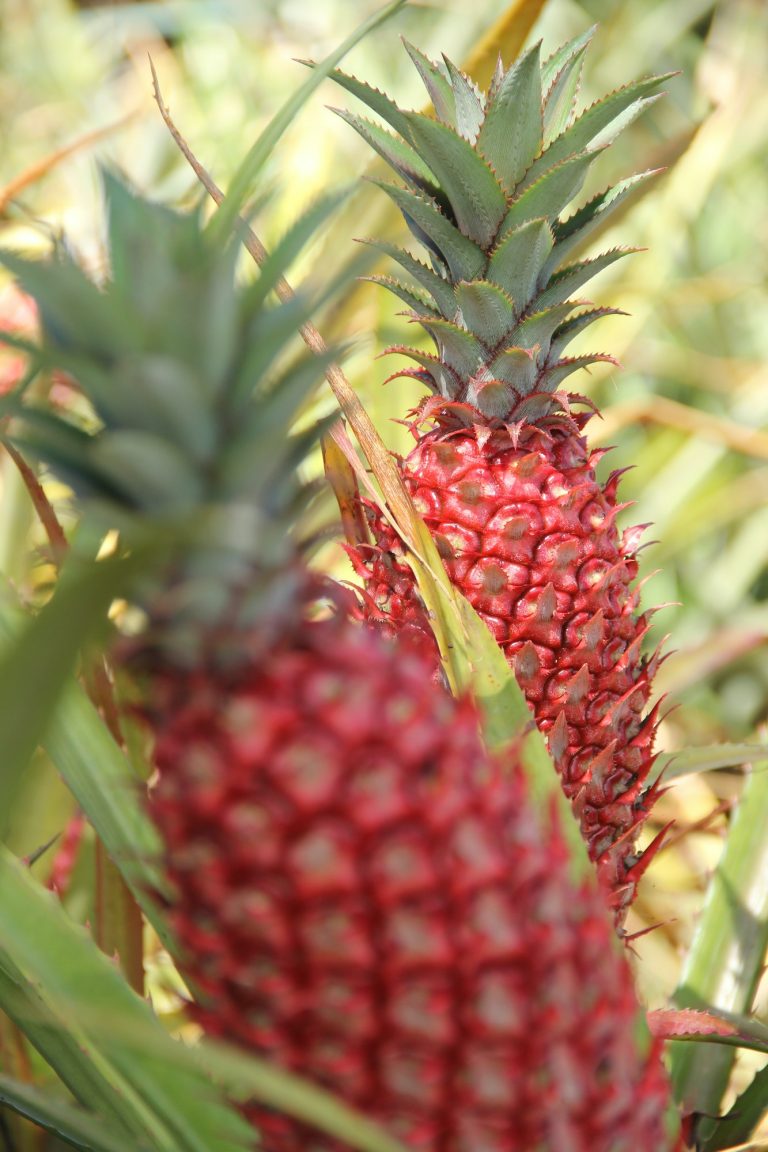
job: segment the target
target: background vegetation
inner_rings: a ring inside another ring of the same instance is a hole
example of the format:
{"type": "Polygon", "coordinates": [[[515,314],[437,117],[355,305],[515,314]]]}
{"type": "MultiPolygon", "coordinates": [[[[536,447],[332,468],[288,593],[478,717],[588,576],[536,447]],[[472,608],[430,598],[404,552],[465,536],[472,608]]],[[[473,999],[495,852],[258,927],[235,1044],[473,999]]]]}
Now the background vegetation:
{"type": "MultiPolygon", "coordinates": [[[[765,743],[768,718],[768,181],[767,7],[759,0],[552,0],[512,8],[540,12],[533,34],[550,49],[598,21],[583,94],[584,102],[645,72],[678,70],[666,98],[619,139],[595,182],[666,164],[669,168],[614,225],[608,240],[648,249],[602,274],[593,297],[631,314],[602,324],[601,346],[622,360],[624,371],[601,367],[579,381],[603,411],[590,428],[595,444],[616,446],[601,467],[627,467],[625,523],[651,523],[643,559],[646,606],[666,605],[654,618],[652,643],[670,635],[658,686],[672,707],[659,733],[662,756],[727,742],[765,743]]],[[[115,165],[159,198],[197,197],[200,187],[170,138],[153,100],[148,53],[178,127],[223,188],[257,133],[304,75],[294,58],[321,58],[376,4],[325,0],[191,0],[77,5],[67,0],[0,0],[0,243],[38,246],[57,228],[92,261],[100,260],[101,215],[96,162],[115,165]]],[[[655,861],[629,930],[660,925],[636,942],[640,977],[651,1004],[662,1004],[674,987],[744,774],[737,764],[676,779],[658,807],[656,826],[675,820],[668,847],[655,861]]],[[[428,53],[466,62],[511,7],[503,0],[454,1],[409,7],[354,50],[344,66],[407,101],[421,102],[417,78],[397,38],[402,33],[428,53]]],[[[329,83],[296,120],[273,163],[271,226],[277,234],[319,190],[356,180],[370,162],[364,143],[324,106],[344,98],[329,83]]],[[[393,366],[375,358],[404,328],[396,307],[378,287],[352,287],[324,323],[325,331],[353,338],[346,370],[392,450],[407,451],[407,432],[394,422],[416,397],[405,383],[380,387],[393,366]]],[[[0,571],[28,604],[44,599],[53,573],[41,530],[11,460],[3,458],[0,509],[0,571]]],[[[67,826],[75,802],[41,754],[15,809],[11,848],[27,857],[67,826]]],[[[400,227],[375,189],[361,185],[313,254],[328,276],[360,256],[350,239],[400,227]]],[[[88,837],[66,896],[70,911],[84,920],[92,915],[88,837]]],[[[174,976],[162,950],[155,946],[149,976],[154,1003],[174,1018],[174,976]]],[[[25,321],[13,296],[0,283],[0,312],[9,326],[25,321]]],[[[319,562],[347,575],[340,547],[328,544],[319,562]]],[[[66,523],[66,492],[49,490],[66,523]]],[[[14,367],[8,351],[0,353],[0,378],[14,367]]],[[[50,868],[50,852],[35,867],[43,879],[50,868]]]]}

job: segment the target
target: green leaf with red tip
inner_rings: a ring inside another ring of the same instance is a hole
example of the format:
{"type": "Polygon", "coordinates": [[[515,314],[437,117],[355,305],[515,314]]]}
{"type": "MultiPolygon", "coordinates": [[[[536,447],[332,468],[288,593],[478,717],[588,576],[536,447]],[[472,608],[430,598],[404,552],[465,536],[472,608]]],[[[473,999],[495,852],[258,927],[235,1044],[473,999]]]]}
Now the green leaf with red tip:
{"type": "Polygon", "coordinates": [[[586,152],[590,160],[643,111],[649,102],[642,98],[652,92],[668,79],[669,75],[648,78],[628,85],[597,101],[584,111],[536,160],[525,177],[525,187],[531,184],[547,171],[567,158],[586,152]],[[612,125],[611,132],[605,132],[612,125]]]}
{"type": "Polygon", "coordinates": [[[585,311],[559,325],[553,334],[550,346],[550,353],[553,358],[559,357],[567,345],[581,332],[597,320],[610,315],[627,315],[622,310],[608,307],[601,307],[585,311]]]}
{"type": "Polygon", "coordinates": [[[561,269],[549,282],[548,287],[535,298],[534,305],[538,312],[565,301],[576,291],[596,275],[620,259],[637,251],[629,248],[615,248],[588,260],[578,262],[561,269]]]}
{"type": "Polygon", "coordinates": [[[438,118],[445,126],[454,127],[456,115],[454,93],[452,86],[444,68],[432,61],[423,53],[411,43],[404,39],[403,43],[425,86],[438,118]]]}
{"type": "Polygon", "coordinates": [[[329,73],[330,78],[380,116],[397,132],[407,140],[408,136],[408,126],[405,114],[386,94],[351,75],[338,70],[334,70],[329,73]]]}
{"type": "Polygon", "coordinates": [[[667,1040],[678,1040],[682,1039],[723,1044],[744,1048],[763,1054],[768,1054],[768,1027],[755,1017],[709,1008],[666,1008],[652,1011],[648,1017],[651,1034],[667,1040]]]}
{"type": "Polygon", "coordinates": [[[471,142],[475,141],[483,121],[484,111],[482,98],[473,84],[448,58],[444,56],[444,61],[449,75],[455,102],[455,127],[459,135],[471,142]]]}
{"type": "Polygon", "coordinates": [[[465,329],[449,321],[440,319],[421,322],[423,326],[432,336],[438,347],[440,356],[460,379],[465,379],[472,375],[483,363],[485,358],[483,348],[475,337],[465,329]]]}
{"type": "Polygon", "coordinates": [[[515,302],[518,315],[523,312],[539,287],[542,271],[553,249],[554,239],[552,231],[546,220],[534,219],[510,231],[493,251],[488,265],[487,278],[500,286],[515,302]]]}
{"type": "Polygon", "coordinates": [[[418,113],[407,113],[409,136],[418,152],[435,176],[452,209],[459,229],[480,247],[486,250],[492,243],[507,209],[507,199],[491,169],[472,145],[448,126],[418,113]]]}
{"type": "Polygon", "coordinates": [[[542,67],[542,86],[544,90],[544,146],[548,145],[565,130],[574,115],[585,53],[596,29],[595,24],[587,32],[564,45],[548,59],[542,67]]]}
{"type": "Polygon", "coordinates": [[[591,42],[598,26],[594,24],[583,33],[558,47],[541,65],[542,83],[545,99],[550,95],[557,80],[570,65],[578,62],[591,42]]]}
{"type": "Polygon", "coordinates": [[[514,406],[517,399],[516,392],[502,380],[481,373],[469,381],[466,391],[466,401],[474,407],[487,419],[504,419],[514,406]]]}
{"type": "Polygon", "coordinates": [[[512,335],[515,344],[528,349],[538,346],[544,358],[548,354],[553,336],[566,318],[577,305],[574,301],[569,301],[529,315],[521,324],[517,326],[512,335]]]}
{"type": "Polygon", "coordinates": [[[509,347],[494,358],[488,369],[492,376],[509,384],[519,396],[524,396],[530,391],[536,380],[538,373],[536,358],[529,349],[518,347],[509,347]]]}
{"type": "Polygon", "coordinates": [[[436,191],[434,177],[415,150],[399,136],[395,136],[378,125],[343,109],[332,109],[340,118],[352,126],[359,134],[386,162],[405,182],[420,190],[426,190],[430,195],[436,191]]]}
{"type": "Polygon", "coordinates": [[[404,215],[408,226],[417,238],[450,272],[452,281],[473,279],[480,274],[485,264],[485,254],[445,217],[434,202],[416,193],[379,181],[373,181],[387,193],[404,215]]]}
{"type": "Polygon", "coordinates": [[[417,259],[404,249],[385,241],[365,241],[371,246],[389,256],[398,263],[432,296],[439,311],[447,320],[454,320],[456,312],[456,303],[452,285],[432,269],[417,259]]]}
{"type": "Polygon", "coordinates": [[[501,227],[500,237],[506,236],[508,232],[531,219],[544,218],[554,221],[581,189],[587,172],[594,158],[594,154],[580,154],[566,159],[543,173],[536,182],[527,187],[510,207],[501,227]]]}
{"type": "Polygon", "coordinates": [[[659,174],[659,168],[635,175],[620,182],[596,196],[564,221],[557,221],[554,226],[555,246],[547,271],[557,268],[577,246],[581,246],[592,233],[603,226],[613,210],[625,201],[642,183],[659,174]]]}
{"type": "Polygon", "coordinates": [[[500,287],[485,280],[476,280],[470,283],[462,282],[456,286],[455,297],[463,315],[463,322],[467,329],[476,336],[487,349],[494,350],[500,342],[508,337],[514,325],[515,313],[515,302],[500,287]]]}
{"type": "MultiPolygon", "coordinates": [[[[431,379],[432,383],[420,375],[418,377],[434,391],[443,397],[449,399],[455,396],[460,387],[460,382],[455,374],[438,355],[425,352],[420,349],[402,345],[393,345],[384,350],[387,354],[394,353],[407,357],[417,363],[431,379]]],[[[395,379],[402,375],[414,375],[409,371],[401,372],[397,371],[389,377],[387,381],[395,379]]]]}
{"type": "MultiPolygon", "coordinates": [[[[487,109],[484,121],[477,138],[477,150],[484,156],[508,194],[513,195],[516,186],[540,150],[543,132],[541,79],[539,43],[530,49],[507,71],[493,100],[487,109]]],[[[546,215],[540,212],[533,215],[546,215]]]]}
{"type": "Polygon", "coordinates": [[[569,358],[563,358],[547,368],[544,375],[546,389],[554,391],[568,376],[577,371],[596,363],[606,363],[617,364],[616,359],[608,354],[595,353],[569,358]]]}
{"type": "Polygon", "coordinates": [[[432,302],[422,295],[409,288],[405,285],[391,277],[382,275],[369,275],[361,278],[367,281],[382,286],[399,298],[415,315],[416,319],[434,319],[441,318],[439,313],[432,306],[432,302]]]}

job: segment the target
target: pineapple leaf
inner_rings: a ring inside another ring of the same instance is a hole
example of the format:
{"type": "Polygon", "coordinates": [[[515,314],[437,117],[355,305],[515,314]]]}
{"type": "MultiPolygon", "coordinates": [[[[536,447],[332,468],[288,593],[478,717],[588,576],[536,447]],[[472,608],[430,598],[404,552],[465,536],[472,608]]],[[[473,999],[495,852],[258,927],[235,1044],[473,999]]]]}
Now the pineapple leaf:
{"type": "Polygon", "coordinates": [[[444,61],[449,74],[455,100],[456,111],[455,116],[455,127],[460,136],[472,143],[476,140],[479,131],[483,120],[484,112],[483,102],[480,94],[474,84],[445,56],[444,61]]]}
{"type": "Polygon", "coordinates": [[[385,349],[385,354],[397,353],[416,362],[423,370],[415,375],[412,370],[397,371],[389,377],[388,381],[403,375],[417,379],[439,395],[446,397],[452,397],[462,383],[453,370],[438,356],[410,346],[402,345],[393,345],[385,349]]]}
{"type": "Polygon", "coordinates": [[[515,301],[495,284],[480,280],[476,280],[470,283],[463,282],[457,285],[455,295],[463,316],[464,324],[469,331],[474,334],[489,351],[493,350],[508,336],[514,325],[515,313],[515,301]]]}
{"type": "Polygon", "coordinates": [[[484,121],[477,138],[477,148],[488,162],[507,193],[512,196],[520,179],[527,170],[540,150],[543,130],[541,76],[539,53],[541,44],[536,44],[507,71],[494,99],[487,109],[484,121]]]}
{"type": "Polygon", "coordinates": [[[555,247],[547,269],[547,274],[554,268],[559,266],[574,248],[581,245],[595,229],[602,226],[610,213],[624,201],[642,183],[660,173],[661,169],[654,169],[635,175],[616,184],[593,198],[564,221],[556,221],[554,227],[555,247]]]}
{"type": "Polygon", "coordinates": [[[535,183],[529,185],[512,204],[502,224],[500,235],[504,237],[509,231],[534,218],[544,218],[554,221],[565,207],[580,191],[587,172],[594,158],[594,153],[583,153],[569,157],[542,174],[535,183]]]}
{"type": "Polygon", "coordinates": [[[301,295],[297,295],[274,308],[262,309],[256,312],[249,324],[247,340],[237,372],[237,387],[233,389],[233,407],[241,410],[248,407],[252,399],[255,381],[261,381],[267,374],[306,320],[310,310],[307,302],[301,295]]]}
{"type": "Polygon", "coordinates": [[[598,24],[594,24],[583,33],[557,48],[541,65],[542,87],[547,99],[551,96],[558,81],[567,67],[580,59],[593,38],[598,24]]]}
{"type": "MultiPolygon", "coordinates": [[[[550,357],[555,358],[559,357],[564,349],[576,335],[595,321],[609,315],[627,315],[623,310],[610,307],[600,307],[583,312],[559,325],[553,335],[550,347],[550,357]]],[[[572,302],[567,305],[570,310],[575,304],[572,302]]]]}
{"type": "Polygon", "coordinates": [[[451,128],[418,113],[407,113],[412,142],[436,177],[449,202],[458,226],[462,233],[486,250],[493,241],[507,208],[507,200],[494,174],[474,147],[451,128]]]}
{"type": "Polygon", "coordinates": [[[409,136],[409,126],[404,112],[386,94],[349,74],[334,69],[329,76],[345,90],[358,99],[389,124],[391,128],[408,142],[409,136]]]}
{"type": "Polygon", "coordinates": [[[91,437],[88,453],[89,466],[110,491],[117,494],[121,504],[150,508],[162,517],[167,514],[188,511],[201,504],[204,497],[204,481],[200,471],[182,450],[172,444],[162,435],[131,429],[124,429],[91,437]]]}
{"type": "Polygon", "coordinates": [[[569,265],[559,270],[549,282],[547,287],[535,298],[534,304],[537,311],[543,310],[565,301],[571,294],[600,272],[620,259],[637,251],[631,248],[615,248],[590,259],[569,265]]]}
{"type": "Polygon", "coordinates": [[[211,459],[217,448],[216,422],[204,394],[204,384],[174,358],[148,355],[127,358],[116,366],[112,374],[112,395],[98,398],[93,388],[94,369],[84,365],[82,369],[73,373],[87,395],[97,401],[98,410],[106,415],[108,424],[133,427],[138,431],[159,433],[197,463],[201,464],[211,459]]]}
{"type": "Polygon", "coordinates": [[[450,320],[454,319],[456,311],[456,302],[452,287],[447,281],[404,249],[385,241],[375,241],[369,240],[365,243],[389,256],[402,266],[433,298],[442,317],[450,320]]]}
{"type": "Polygon", "coordinates": [[[416,314],[416,318],[441,318],[441,314],[433,308],[431,302],[423,295],[414,291],[392,277],[384,275],[375,274],[362,278],[366,281],[380,285],[392,293],[405,303],[412,312],[416,314]]]}
{"type": "Polygon", "coordinates": [[[404,46],[421,77],[439,120],[445,125],[452,128],[456,126],[456,108],[454,90],[443,66],[428,59],[425,54],[408,41],[403,39],[404,46]]]}
{"type": "MultiPolygon", "coordinates": [[[[281,477],[289,474],[286,462],[291,448],[292,436],[286,436],[285,431],[294,421],[321,373],[332,364],[338,355],[338,347],[317,355],[303,357],[272,389],[268,399],[260,398],[259,403],[244,411],[239,417],[241,430],[237,440],[222,458],[216,480],[216,496],[218,500],[230,501],[249,492],[265,492],[268,477],[273,474],[276,491],[281,477]]],[[[310,428],[313,439],[319,439],[321,433],[316,421],[310,428]]]]}
{"type": "Polygon", "coordinates": [[[343,109],[331,109],[357,131],[407,184],[432,196],[438,192],[433,175],[413,148],[401,138],[393,135],[378,125],[343,109]]]}
{"type": "Polygon", "coordinates": [[[420,322],[434,339],[441,357],[452,371],[460,378],[466,378],[472,375],[484,361],[484,352],[482,346],[472,333],[447,320],[440,319],[430,320],[420,322]]]}
{"type": "Polygon", "coordinates": [[[39,310],[45,341],[58,350],[77,346],[82,331],[89,332],[94,352],[109,364],[116,355],[134,345],[136,334],[131,325],[131,316],[121,316],[70,255],[59,248],[55,250],[53,258],[45,262],[25,259],[7,251],[0,251],[0,263],[13,273],[22,289],[35,299],[39,310]]]}
{"type": "Polygon", "coordinates": [[[563,358],[557,361],[547,368],[545,374],[547,391],[554,391],[558,385],[572,373],[595,363],[604,362],[618,365],[617,360],[609,354],[595,353],[569,358],[563,358]]]}
{"type": "Polygon", "coordinates": [[[94,496],[102,493],[102,483],[97,471],[89,466],[88,454],[92,438],[90,434],[66,420],[45,411],[29,407],[25,409],[13,426],[11,440],[18,447],[28,451],[37,459],[45,461],[62,481],[83,495],[94,496]]]}
{"type": "Polygon", "coordinates": [[[546,93],[544,101],[544,143],[545,147],[564,131],[573,117],[581,76],[584,57],[597,25],[593,25],[587,32],[568,43],[550,57],[542,67],[542,85],[546,93]]]}
{"type": "Polygon", "coordinates": [[[545,359],[548,354],[553,336],[558,328],[577,304],[572,300],[541,311],[536,312],[526,318],[513,332],[512,338],[517,345],[526,348],[537,346],[543,350],[545,359]]]}
{"type": "Polygon", "coordinates": [[[538,372],[535,349],[514,346],[507,348],[495,357],[489,368],[490,374],[495,378],[509,384],[514,392],[522,396],[528,394],[537,379],[538,372]]]}
{"type": "Polygon", "coordinates": [[[525,176],[525,186],[531,186],[542,174],[567,158],[586,151],[592,157],[644,110],[649,101],[641,99],[669,78],[669,74],[652,77],[630,84],[593,103],[567,128],[549,146],[537,159],[525,176]],[[613,126],[610,134],[605,134],[609,126],[613,126]]]}
{"type": "Polygon", "coordinates": [[[435,257],[440,265],[447,268],[453,281],[473,279],[482,272],[485,262],[484,254],[480,248],[460,232],[443,214],[433,202],[415,193],[378,181],[373,181],[388,194],[402,212],[409,227],[419,241],[424,244],[435,257]]]}
{"type": "Polygon", "coordinates": [[[542,272],[554,245],[553,233],[546,220],[532,220],[509,232],[495,249],[490,259],[487,273],[488,279],[503,287],[515,302],[517,315],[522,313],[537,290],[542,272]]]}

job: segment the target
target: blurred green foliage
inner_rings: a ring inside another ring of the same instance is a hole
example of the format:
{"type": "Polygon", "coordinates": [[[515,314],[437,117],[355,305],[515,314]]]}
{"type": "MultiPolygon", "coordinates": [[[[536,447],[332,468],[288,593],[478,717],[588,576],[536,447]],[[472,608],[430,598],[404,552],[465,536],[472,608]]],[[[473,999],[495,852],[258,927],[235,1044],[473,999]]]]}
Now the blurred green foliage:
{"type": "MultiPolygon", "coordinates": [[[[763,0],[549,0],[531,38],[542,36],[547,51],[597,21],[582,95],[585,102],[644,73],[677,70],[666,97],[629,129],[598,165],[592,192],[619,176],[664,164],[670,167],[612,228],[604,245],[626,244],[648,249],[601,274],[594,300],[625,308],[630,317],[603,321],[597,342],[625,365],[622,372],[601,366],[575,382],[597,402],[604,418],[590,425],[595,444],[615,446],[600,468],[631,467],[623,482],[626,524],[651,523],[642,557],[646,605],[667,604],[654,618],[649,645],[671,634],[658,686],[677,707],[661,726],[660,745],[667,751],[728,740],[764,740],[768,714],[768,294],[768,7],[763,0]]],[[[137,3],[54,0],[0,0],[0,243],[25,246],[45,244],[54,228],[98,266],[102,233],[96,162],[115,165],[156,196],[187,200],[200,195],[199,185],[171,139],[155,107],[147,57],[151,54],[173,119],[200,160],[222,188],[269,117],[303,78],[296,60],[324,56],[376,2],[352,6],[341,0],[171,0],[137,3]]],[[[729,770],[678,782],[658,807],[658,823],[676,819],[675,847],[657,858],[635,925],[663,922],[662,928],[637,944],[648,995],[657,1002],[675,985],[681,945],[688,941],[706,877],[720,850],[724,816],[738,790],[740,773],[729,770]]],[[[296,121],[269,167],[272,189],[267,244],[321,190],[358,179],[371,161],[364,142],[325,107],[345,98],[329,83],[296,121]]],[[[420,106],[419,82],[398,40],[403,34],[429,54],[463,60],[508,6],[504,0],[454,1],[411,7],[353,51],[344,67],[420,106]]],[[[390,447],[405,452],[409,434],[396,422],[418,398],[408,383],[380,386],[395,365],[374,359],[388,343],[402,339],[406,322],[381,288],[353,286],[325,322],[354,342],[346,370],[390,447]]],[[[0,569],[29,600],[50,580],[40,528],[9,460],[4,459],[0,500],[0,569]]],[[[403,227],[385,211],[379,191],[363,184],[302,271],[335,275],[356,254],[352,238],[403,227]]],[[[20,808],[17,850],[27,854],[63,828],[72,803],[51,789],[49,769],[41,761],[20,808]]],[[[325,548],[321,561],[348,576],[337,544],[325,548]]],[[[66,492],[50,490],[66,520],[66,492]]],[[[73,905],[83,911],[75,883],[73,905]]]]}

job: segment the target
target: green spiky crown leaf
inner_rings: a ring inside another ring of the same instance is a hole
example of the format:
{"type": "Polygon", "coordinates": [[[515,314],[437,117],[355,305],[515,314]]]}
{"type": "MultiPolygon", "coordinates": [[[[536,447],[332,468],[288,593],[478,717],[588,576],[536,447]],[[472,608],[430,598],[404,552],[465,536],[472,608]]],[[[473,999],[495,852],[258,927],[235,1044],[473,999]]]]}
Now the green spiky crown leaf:
{"type": "Polygon", "coordinates": [[[178,212],[144,199],[109,174],[105,178],[110,276],[97,285],[62,246],[47,260],[31,260],[5,252],[0,258],[38,305],[43,336],[40,346],[28,349],[39,367],[69,372],[89,402],[96,420],[81,421],[71,412],[16,399],[12,435],[16,443],[49,466],[107,528],[118,528],[126,548],[149,535],[160,541],[165,559],[161,573],[153,573],[137,598],[147,612],[159,643],[179,660],[194,659],[204,636],[258,629],[267,620],[278,627],[303,576],[295,528],[313,492],[300,478],[298,467],[319,434],[319,427],[291,433],[295,418],[324,369],[324,358],[287,355],[287,348],[310,310],[306,298],[276,304],[272,289],[330,208],[331,200],[315,206],[287,234],[253,284],[240,284],[234,270],[241,246],[235,237],[225,246],[211,236],[200,211],[178,212]]]}
{"type": "MultiPolygon", "coordinates": [[[[569,341],[595,320],[618,310],[594,307],[574,295],[590,278],[632,249],[613,249],[589,260],[568,263],[569,256],[651,171],[630,177],[601,193],[568,217],[563,213],[582,189],[588,169],[598,154],[657,97],[654,92],[667,77],[652,77],[621,88],[577,114],[576,98],[584,55],[593,29],[541,61],[538,43],[505,70],[500,61],[488,92],[484,94],[447,59],[435,64],[408,43],[406,47],[426,86],[436,117],[398,108],[386,95],[338,71],[333,78],[388,123],[397,135],[348,111],[338,111],[390,165],[405,186],[381,183],[430,257],[429,265],[390,243],[376,245],[403,267],[415,284],[384,277],[376,278],[406,303],[410,316],[434,338],[436,354],[402,346],[391,348],[415,361],[418,367],[397,374],[416,377],[466,421],[535,422],[567,409],[568,398],[558,391],[562,382],[576,369],[610,357],[600,353],[575,357],[562,356],[569,341]]],[[[433,414],[447,409],[440,401],[428,407],[433,414]]]]}

